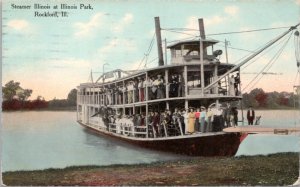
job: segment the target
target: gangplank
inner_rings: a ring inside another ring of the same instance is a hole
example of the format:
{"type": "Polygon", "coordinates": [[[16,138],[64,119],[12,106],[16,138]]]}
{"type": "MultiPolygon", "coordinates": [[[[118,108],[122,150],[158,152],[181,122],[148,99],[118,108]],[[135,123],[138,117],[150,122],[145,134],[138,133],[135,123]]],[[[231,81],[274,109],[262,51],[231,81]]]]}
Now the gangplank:
{"type": "Polygon", "coordinates": [[[253,126],[243,126],[229,127],[222,130],[225,132],[237,132],[248,134],[271,134],[290,135],[299,135],[300,133],[300,125],[295,126],[297,127],[271,127],[253,126]]]}

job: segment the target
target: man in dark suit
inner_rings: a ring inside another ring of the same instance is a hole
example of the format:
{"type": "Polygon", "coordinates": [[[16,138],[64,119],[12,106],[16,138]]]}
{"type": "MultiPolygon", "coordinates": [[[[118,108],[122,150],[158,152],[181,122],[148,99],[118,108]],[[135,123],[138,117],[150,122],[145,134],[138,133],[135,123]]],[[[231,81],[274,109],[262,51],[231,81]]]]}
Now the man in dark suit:
{"type": "Polygon", "coordinates": [[[247,112],[247,115],[248,125],[253,125],[253,122],[255,118],[255,112],[252,108],[252,106],[250,106],[247,112]]]}

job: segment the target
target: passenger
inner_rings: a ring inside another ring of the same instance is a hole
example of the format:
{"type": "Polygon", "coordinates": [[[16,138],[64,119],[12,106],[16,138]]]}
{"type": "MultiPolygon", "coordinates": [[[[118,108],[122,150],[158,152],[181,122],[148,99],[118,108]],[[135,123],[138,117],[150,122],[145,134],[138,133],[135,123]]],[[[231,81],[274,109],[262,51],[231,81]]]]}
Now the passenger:
{"type": "Polygon", "coordinates": [[[123,96],[122,89],[119,85],[118,90],[118,100],[119,98],[118,104],[123,104],[123,96]]]}
{"type": "Polygon", "coordinates": [[[156,99],[160,99],[164,98],[164,84],[163,86],[164,82],[161,76],[162,75],[157,75],[157,79],[155,80],[153,84],[157,89],[156,95],[156,99]]]}
{"type": "Polygon", "coordinates": [[[195,114],[195,130],[196,132],[200,132],[200,119],[199,121],[200,115],[200,110],[201,109],[197,108],[195,114]]]}
{"type": "MultiPolygon", "coordinates": [[[[122,91],[124,94],[124,103],[123,104],[129,103],[128,102],[128,92],[127,94],[128,82],[127,85],[124,85],[122,91]]],[[[122,102],[123,102],[123,101],[122,100],[122,102]]]]}
{"type": "Polygon", "coordinates": [[[131,81],[130,81],[127,88],[128,96],[128,103],[132,103],[133,101],[133,88],[134,90],[133,86],[133,82],[131,81]]]}
{"type": "Polygon", "coordinates": [[[172,122],[173,115],[172,114],[170,110],[167,110],[165,113],[166,118],[165,118],[167,126],[169,126],[172,122]]]}
{"type": "Polygon", "coordinates": [[[230,106],[228,103],[226,107],[224,111],[223,109],[223,117],[225,121],[226,125],[226,127],[230,127],[231,126],[230,121],[231,111],[230,106]]]}
{"type": "Polygon", "coordinates": [[[186,110],[182,110],[181,116],[182,115],[183,116],[184,124],[184,134],[187,134],[188,132],[188,112],[187,114],[186,110]]]}
{"type": "Polygon", "coordinates": [[[140,116],[140,126],[145,126],[145,116],[143,112],[140,116]]]}
{"type": "Polygon", "coordinates": [[[194,108],[190,108],[190,111],[188,115],[188,133],[192,134],[193,132],[194,134],[195,129],[194,131],[195,117],[195,113],[193,109],[194,108]]]}
{"type": "Polygon", "coordinates": [[[141,101],[139,102],[144,101],[144,86],[143,79],[140,77],[138,77],[139,81],[138,83],[139,97],[139,101],[141,101]]]}
{"type": "Polygon", "coordinates": [[[180,111],[182,112],[178,112],[179,120],[181,125],[182,133],[185,134],[185,125],[186,127],[185,122],[184,114],[185,116],[184,112],[185,114],[185,110],[180,111]]]}
{"type": "Polygon", "coordinates": [[[153,123],[154,112],[150,111],[152,112],[149,112],[149,113],[146,120],[148,121],[148,127],[150,130],[149,129],[148,134],[149,136],[152,131],[152,136],[150,137],[154,137],[155,130],[152,121],[153,123]]]}
{"type": "Polygon", "coordinates": [[[233,107],[232,114],[233,112],[233,124],[235,128],[238,124],[238,114],[237,107],[233,107]]]}
{"type": "Polygon", "coordinates": [[[169,93],[170,97],[176,97],[178,92],[178,80],[176,75],[171,75],[170,88],[169,93]]]}
{"type": "Polygon", "coordinates": [[[238,96],[239,94],[239,90],[238,89],[240,82],[240,76],[238,72],[236,76],[234,79],[234,85],[235,95],[238,96]]]}
{"type": "Polygon", "coordinates": [[[253,125],[253,122],[255,118],[255,112],[252,108],[252,106],[250,106],[247,112],[247,115],[248,125],[253,125]]]}
{"type": "MultiPolygon", "coordinates": [[[[151,91],[147,88],[151,86],[149,79],[150,81],[149,77],[148,80],[144,80],[143,82],[144,92],[144,101],[146,101],[147,95],[145,94],[147,94],[146,90],[148,89],[148,93],[149,92],[151,91]]],[[[150,100],[149,93],[148,94],[148,100],[150,100]]]]}
{"type": "Polygon", "coordinates": [[[161,111],[160,114],[160,121],[158,127],[159,135],[161,136],[165,134],[164,130],[165,128],[166,126],[167,128],[167,112],[165,112],[161,111]]]}
{"type": "Polygon", "coordinates": [[[205,121],[206,115],[206,111],[205,107],[201,107],[200,120],[201,132],[204,133],[206,132],[206,125],[205,121]]]}
{"type": "Polygon", "coordinates": [[[207,113],[206,112],[207,123],[207,127],[206,132],[212,132],[212,127],[213,113],[211,109],[211,107],[209,107],[207,113]]]}
{"type": "Polygon", "coordinates": [[[107,103],[109,105],[113,104],[112,103],[111,90],[110,89],[106,89],[107,103]]]}
{"type": "Polygon", "coordinates": [[[230,79],[229,77],[229,95],[231,96],[235,96],[235,91],[234,86],[235,80],[234,79],[234,75],[232,75],[230,79]]]}
{"type": "Polygon", "coordinates": [[[152,100],[156,99],[157,92],[158,86],[153,83],[155,82],[154,78],[152,78],[150,79],[151,85],[151,92],[150,99],[152,100]]]}
{"type": "Polygon", "coordinates": [[[158,126],[159,128],[160,118],[160,117],[157,111],[155,111],[153,118],[153,125],[154,129],[156,132],[157,136],[160,136],[158,126]]]}
{"type": "Polygon", "coordinates": [[[139,102],[139,94],[138,81],[136,80],[135,79],[133,83],[134,93],[133,91],[134,95],[133,94],[134,100],[132,101],[136,102],[139,102]]]}
{"type": "Polygon", "coordinates": [[[172,122],[175,124],[176,123],[178,118],[180,117],[180,114],[177,107],[176,109],[175,107],[174,112],[172,116],[172,122]]]}

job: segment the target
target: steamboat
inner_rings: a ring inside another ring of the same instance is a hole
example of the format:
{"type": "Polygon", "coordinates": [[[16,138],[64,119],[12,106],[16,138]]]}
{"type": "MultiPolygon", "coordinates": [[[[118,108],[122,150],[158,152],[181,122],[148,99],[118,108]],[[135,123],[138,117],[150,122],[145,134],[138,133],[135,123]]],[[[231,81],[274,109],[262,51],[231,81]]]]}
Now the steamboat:
{"type": "Polygon", "coordinates": [[[235,106],[242,100],[242,95],[239,82],[240,67],[249,61],[293,30],[300,24],[294,26],[247,58],[237,65],[226,62],[220,62],[219,57],[223,51],[213,49],[219,41],[206,38],[205,33],[203,19],[198,19],[200,37],[196,40],[186,40],[177,42],[167,46],[171,54],[170,62],[164,61],[159,17],[155,17],[155,30],[158,53],[158,67],[134,71],[126,71],[118,69],[104,73],[95,81],[80,84],[77,88],[77,122],[83,126],[104,136],[108,136],[147,148],[181,154],[197,156],[234,156],[241,142],[244,138],[244,134],[240,132],[226,132],[222,130],[225,123],[224,112],[228,111],[229,106],[235,106]],[[200,114],[206,110],[206,121],[200,114]],[[197,124],[196,128],[193,124],[197,124]]]}

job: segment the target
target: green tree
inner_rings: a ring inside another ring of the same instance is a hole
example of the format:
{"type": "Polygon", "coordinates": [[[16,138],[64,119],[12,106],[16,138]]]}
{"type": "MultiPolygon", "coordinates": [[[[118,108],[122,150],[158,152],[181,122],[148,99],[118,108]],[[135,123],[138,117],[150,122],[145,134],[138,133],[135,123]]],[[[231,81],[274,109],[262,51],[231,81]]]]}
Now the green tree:
{"type": "Polygon", "coordinates": [[[32,90],[30,89],[22,89],[21,91],[17,92],[17,95],[20,100],[23,101],[27,100],[31,95],[32,94],[32,90]]]}
{"type": "Polygon", "coordinates": [[[17,90],[21,89],[20,84],[19,82],[15,82],[12,80],[7,83],[5,85],[2,90],[3,94],[4,101],[5,100],[12,100],[15,95],[16,97],[17,91],[17,90]]]}
{"type": "Polygon", "coordinates": [[[68,104],[71,106],[76,106],[77,96],[77,89],[72,89],[69,93],[67,99],[68,104]]]}
{"type": "Polygon", "coordinates": [[[10,101],[16,96],[17,96],[19,100],[24,101],[28,99],[31,95],[32,94],[32,90],[30,89],[24,89],[21,87],[19,82],[15,82],[12,80],[7,83],[6,83],[4,87],[2,87],[3,96],[4,100],[6,100],[10,101]]]}

